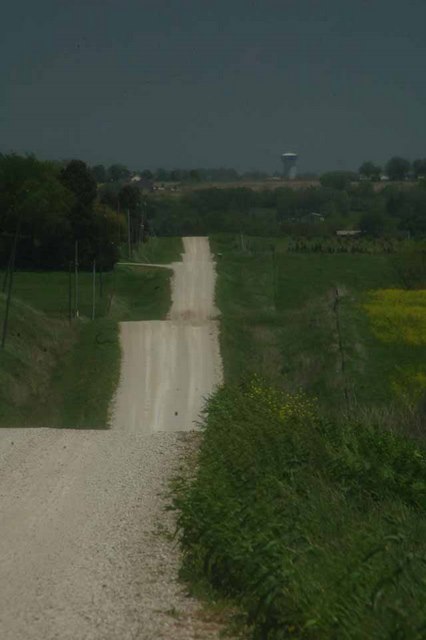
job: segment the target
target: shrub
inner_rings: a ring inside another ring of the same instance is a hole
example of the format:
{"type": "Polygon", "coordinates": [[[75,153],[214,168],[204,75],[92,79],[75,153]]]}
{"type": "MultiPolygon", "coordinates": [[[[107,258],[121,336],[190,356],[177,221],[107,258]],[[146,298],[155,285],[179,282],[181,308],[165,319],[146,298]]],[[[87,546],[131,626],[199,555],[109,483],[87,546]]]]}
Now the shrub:
{"type": "Polygon", "coordinates": [[[426,478],[426,464],[423,451],[411,442],[377,428],[348,422],[342,425],[319,416],[314,401],[300,394],[288,395],[267,387],[257,378],[238,387],[225,386],[209,401],[205,421],[204,437],[195,478],[181,485],[176,500],[185,559],[185,572],[193,579],[205,578],[223,594],[237,600],[247,613],[254,639],[305,638],[351,640],[402,638],[420,640],[426,633],[426,585],[424,580],[426,527],[424,518],[426,478]]]}

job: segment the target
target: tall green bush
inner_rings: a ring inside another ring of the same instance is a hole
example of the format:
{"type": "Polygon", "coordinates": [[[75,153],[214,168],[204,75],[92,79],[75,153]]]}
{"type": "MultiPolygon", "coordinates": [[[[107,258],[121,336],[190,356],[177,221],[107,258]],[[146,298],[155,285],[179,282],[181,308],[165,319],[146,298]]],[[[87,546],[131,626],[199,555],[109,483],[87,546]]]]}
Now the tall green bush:
{"type": "Polygon", "coordinates": [[[320,417],[311,401],[301,395],[285,396],[255,380],[238,387],[223,387],[209,402],[206,415],[204,437],[195,478],[181,485],[177,499],[186,573],[192,579],[206,579],[223,594],[236,600],[246,612],[253,638],[260,640],[290,638],[354,640],[423,639],[426,634],[426,520],[426,464],[424,454],[415,444],[369,425],[347,423],[340,425],[320,417]]]}

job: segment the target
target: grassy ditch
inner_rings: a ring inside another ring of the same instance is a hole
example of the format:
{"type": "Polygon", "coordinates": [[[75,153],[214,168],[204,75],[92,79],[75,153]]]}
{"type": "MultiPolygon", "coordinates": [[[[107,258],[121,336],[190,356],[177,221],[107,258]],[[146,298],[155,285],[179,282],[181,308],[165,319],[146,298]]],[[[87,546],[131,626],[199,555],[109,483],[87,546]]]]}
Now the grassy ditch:
{"type": "Polygon", "coordinates": [[[110,401],[119,379],[120,368],[119,321],[160,319],[165,317],[169,309],[171,296],[170,281],[172,272],[165,269],[125,266],[118,266],[115,271],[113,288],[110,293],[110,301],[108,313],[94,322],[83,318],[77,326],[77,339],[74,345],[58,363],[53,373],[51,386],[53,398],[58,398],[54,404],[60,408],[56,416],[52,416],[51,420],[56,426],[58,419],[62,427],[97,428],[105,428],[108,423],[108,412],[110,401]]]}
{"type": "MultiPolygon", "coordinates": [[[[96,319],[92,322],[92,275],[84,272],[79,273],[79,320],[68,321],[68,272],[19,272],[15,274],[13,299],[6,348],[0,355],[0,426],[43,426],[85,428],[106,428],[108,421],[108,410],[111,398],[118,381],[120,366],[120,351],[118,329],[118,321],[160,319],[165,317],[170,305],[170,270],[135,266],[117,266],[114,272],[103,274],[102,285],[98,275],[96,290],[96,319]]],[[[178,261],[180,253],[180,244],[175,242],[173,255],[171,247],[163,248],[162,241],[157,240],[157,256],[152,248],[153,262],[161,262],[164,255],[178,261]]],[[[4,296],[0,296],[0,318],[4,315],[4,296]]]]}
{"type": "Polygon", "coordinates": [[[426,463],[424,451],[410,441],[376,427],[355,422],[338,423],[319,417],[315,403],[304,396],[275,391],[256,378],[251,381],[222,388],[209,402],[206,415],[204,436],[195,477],[179,486],[176,504],[180,511],[179,520],[185,557],[183,574],[191,582],[207,581],[221,594],[237,603],[246,613],[250,636],[259,640],[293,638],[319,640],[386,640],[394,639],[420,640],[426,637],[426,584],[424,579],[426,562],[426,463]]]}

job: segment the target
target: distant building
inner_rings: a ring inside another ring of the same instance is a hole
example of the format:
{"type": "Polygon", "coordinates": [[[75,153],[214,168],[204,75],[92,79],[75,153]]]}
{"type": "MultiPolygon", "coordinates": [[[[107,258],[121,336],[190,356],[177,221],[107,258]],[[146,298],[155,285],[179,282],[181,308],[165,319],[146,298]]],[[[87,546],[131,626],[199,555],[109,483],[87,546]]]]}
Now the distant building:
{"type": "Polygon", "coordinates": [[[310,213],[304,215],[301,219],[303,222],[312,222],[310,223],[324,222],[324,217],[322,214],[314,212],[310,212],[310,213]]]}
{"type": "Polygon", "coordinates": [[[363,232],[360,230],[337,230],[336,233],[337,236],[342,237],[351,237],[358,236],[363,232]]]}
{"type": "Polygon", "coordinates": [[[154,185],[153,181],[141,176],[137,175],[136,175],[131,178],[129,182],[131,185],[136,187],[142,191],[147,191],[152,192],[154,189],[154,185]]]}
{"type": "Polygon", "coordinates": [[[298,155],[292,152],[288,152],[281,155],[281,159],[283,164],[283,176],[288,179],[295,179],[297,172],[297,165],[298,155]]]}

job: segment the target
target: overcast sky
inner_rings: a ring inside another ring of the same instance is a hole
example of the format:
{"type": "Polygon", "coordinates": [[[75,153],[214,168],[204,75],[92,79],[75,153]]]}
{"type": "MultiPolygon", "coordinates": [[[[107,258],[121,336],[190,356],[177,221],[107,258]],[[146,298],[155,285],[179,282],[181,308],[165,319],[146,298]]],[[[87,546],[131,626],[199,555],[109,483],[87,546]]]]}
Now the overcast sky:
{"type": "Polygon", "coordinates": [[[121,162],[134,169],[232,166],[240,170],[261,169],[272,171],[280,168],[279,154],[290,150],[300,154],[299,171],[357,168],[365,158],[381,162],[396,154],[411,158],[426,157],[426,0],[163,0],[15,0],[2,7],[0,31],[0,151],[32,152],[44,158],[81,158],[91,164],[121,162]]]}

